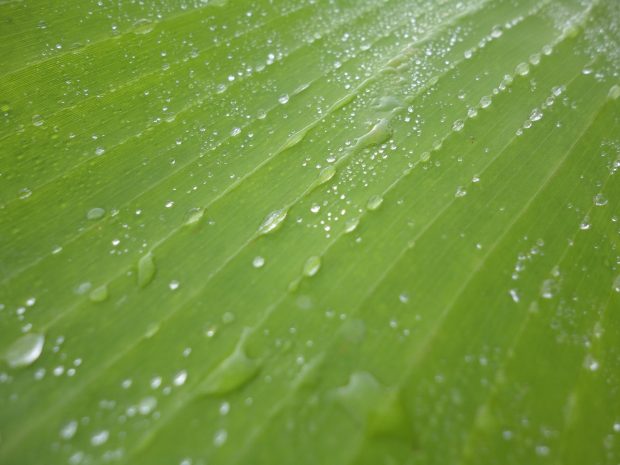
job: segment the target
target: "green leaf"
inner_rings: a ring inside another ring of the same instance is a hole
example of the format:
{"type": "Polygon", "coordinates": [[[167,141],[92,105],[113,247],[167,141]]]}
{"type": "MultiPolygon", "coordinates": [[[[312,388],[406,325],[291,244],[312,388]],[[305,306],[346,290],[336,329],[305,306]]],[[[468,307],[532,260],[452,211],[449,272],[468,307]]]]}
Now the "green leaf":
{"type": "Polygon", "coordinates": [[[429,2],[420,0],[84,1],[80,2],[5,0],[0,9],[0,464],[470,464],[617,464],[620,459],[620,182],[620,3],[606,0],[449,0],[429,2]]]}

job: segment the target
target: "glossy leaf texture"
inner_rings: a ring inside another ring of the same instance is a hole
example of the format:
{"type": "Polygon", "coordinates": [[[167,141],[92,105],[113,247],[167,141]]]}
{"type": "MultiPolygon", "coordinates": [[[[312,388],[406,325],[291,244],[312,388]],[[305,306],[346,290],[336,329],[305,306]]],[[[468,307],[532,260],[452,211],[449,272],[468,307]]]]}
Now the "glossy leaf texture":
{"type": "Polygon", "coordinates": [[[617,465],[620,460],[620,266],[620,3],[609,0],[238,0],[76,1],[8,0],[0,3],[0,464],[43,464],[308,464],[503,464],[617,465]]]}

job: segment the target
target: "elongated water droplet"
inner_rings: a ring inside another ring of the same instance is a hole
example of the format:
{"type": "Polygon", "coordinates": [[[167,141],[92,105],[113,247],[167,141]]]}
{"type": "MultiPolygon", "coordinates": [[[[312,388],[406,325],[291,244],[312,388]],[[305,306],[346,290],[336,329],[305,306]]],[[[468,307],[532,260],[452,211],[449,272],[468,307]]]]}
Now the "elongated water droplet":
{"type": "Polygon", "coordinates": [[[261,235],[267,234],[276,230],[279,228],[286,217],[288,213],[286,209],[280,209],[272,212],[268,214],[261,224],[258,229],[258,234],[261,235]]]}
{"type": "Polygon", "coordinates": [[[482,108],[486,108],[490,106],[492,102],[492,100],[490,96],[483,96],[480,100],[480,107],[482,108]]]}
{"type": "Polygon", "coordinates": [[[336,170],[335,166],[331,165],[329,166],[328,166],[322,170],[320,172],[317,179],[317,185],[319,185],[323,184],[327,182],[333,178],[336,172],[336,170]]]}
{"type": "Polygon", "coordinates": [[[194,208],[189,211],[186,217],[187,218],[185,224],[189,226],[192,225],[197,224],[201,220],[204,215],[204,210],[200,208],[194,208]]]}
{"type": "Polygon", "coordinates": [[[310,256],[306,261],[303,267],[302,272],[304,276],[311,277],[315,275],[319,271],[321,264],[321,260],[319,256],[310,256]]]}
{"type": "Polygon", "coordinates": [[[620,293],[620,275],[618,275],[614,280],[612,287],[612,289],[616,292],[620,293]]]}
{"type": "Polygon", "coordinates": [[[155,23],[148,18],[138,19],[135,23],[134,21],[132,32],[136,34],[148,34],[154,29],[155,23]]]}
{"type": "Polygon", "coordinates": [[[43,348],[45,339],[43,335],[39,333],[28,333],[15,341],[7,350],[4,355],[4,357],[9,366],[15,368],[28,366],[35,362],[41,355],[43,348]]]}
{"type": "Polygon", "coordinates": [[[529,74],[529,64],[525,62],[521,62],[523,63],[518,64],[515,70],[515,71],[518,75],[525,76],[528,74],[529,74]]]}
{"type": "Polygon", "coordinates": [[[153,279],[156,273],[156,268],[153,255],[150,252],[145,255],[141,257],[138,263],[138,272],[137,276],[138,280],[138,284],[142,289],[149,284],[153,279]]]}
{"type": "Polygon", "coordinates": [[[619,98],[620,96],[620,86],[617,85],[613,85],[610,89],[608,94],[609,98],[615,100],[619,98]]]}
{"type": "Polygon", "coordinates": [[[357,140],[355,147],[360,149],[368,147],[374,145],[378,145],[383,143],[390,139],[392,132],[389,126],[389,122],[387,119],[383,118],[373,126],[371,130],[357,140]]]}
{"type": "Polygon", "coordinates": [[[383,202],[383,197],[382,197],[378,195],[374,195],[369,198],[366,206],[367,210],[372,211],[376,210],[380,207],[383,202]]]}
{"type": "Polygon", "coordinates": [[[93,208],[87,212],[87,219],[92,220],[100,219],[101,218],[105,215],[105,210],[102,208],[97,207],[93,208]]]}
{"type": "Polygon", "coordinates": [[[349,382],[346,386],[338,388],[335,393],[337,398],[352,417],[365,426],[366,432],[369,436],[382,436],[387,435],[409,441],[412,433],[398,391],[384,387],[369,372],[355,372],[350,377],[349,382]]]}
{"type": "Polygon", "coordinates": [[[92,290],[89,294],[89,299],[94,302],[101,302],[105,301],[108,297],[108,289],[106,284],[104,284],[92,290]]]}
{"type": "Polygon", "coordinates": [[[359,217],[355,217],[350,219],[345,222],[344,227],[344,232],[346,233],[350,233],[354,231],[357,227],[358,226],[360,221],[359,217]]]}
{"type": "Polygon", "coordinates": [[[464,127],[464,121],[459,119],[460,120],[456,120],[453,124],[452,129],[457,132],[461,131],[464,127]]]}
{"type": "Polygon", "coordinates": [[[67,422],[61,429],[60,432],[60,436],[62,439],[69,440],[74,437],[75,433],[77,432],[78,426],[78,422],[74,420],[67,422]]]}
{"type": "Polygon", "coordinates": [[[200,390],[202,393],[210,395],[219,395],[227,393],[243,386],[253,379],[258,373],[260,366],[258,362],[248,357],[244,348],[245,342],[251,331],[246,328],[243,333],[234,351],[216,367],[201,385],[200,390]]]}

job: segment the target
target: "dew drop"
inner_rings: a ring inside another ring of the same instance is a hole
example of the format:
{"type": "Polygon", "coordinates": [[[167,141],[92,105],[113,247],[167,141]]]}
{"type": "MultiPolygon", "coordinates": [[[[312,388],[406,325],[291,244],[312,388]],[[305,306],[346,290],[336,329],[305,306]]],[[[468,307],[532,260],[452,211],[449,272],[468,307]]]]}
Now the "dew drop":
{"type": "Polygon", "coordinates": [[[538,121],[543,118],[543,113],[537,108],[535,108],[531,113],[529,119],[533,122],[538,121]]]}
{"type": "Polygon", "coordinates": [[[108,288],[106,284],[104,284],[92,290],[89,294],[89,299],[93,302],[101,302],[105,301],[108,297],[108,288]]]}
{"type": "Polygon", "coordinates": [[[280,209],[272,212],[268,214],[261,224],[258,229],[258,234],[262,235],[270,233],[278,229],[286,217],[288,213],[286,209],[280,209]]]}
{"type": "Polygon", "coordinates": [[[220,395],[240,388],[253,379],[258,373],[260,366],[258,362],[248,357],[244,349],[245,341],[251,332],[247,327],[243,333],[233,352],[218,365],[205,380],[200,387],[201,392],[208,395],[220,395]]]}
{"type": "Polygon", "coordinates": [[[608,95],[609,98],[614,100],[618,99],[619,96],[620,98],[620,86],[618,85],[613,85],[610,89],[608,95]]]}
{"type": "Polygon", "coordinates": [[[480,107],[484,109],[490,106],[492,102],[492,100],[490,96],[483,96],[480,100],[480,107]]]}
{"type": "Polygon", "coordinates": [[[214,436],[213,442],[216,447],[220,447],[226,442],[228,435],[227,431],[225,429],[221,429],[217,431],[216,432],[214,436]]]}
{"type": "Polygon", "coordinates": [[[530,73],[529,72],[529,64],[524,62],[518,64],[515,70],[516,73],[521,76],[525,76],[530,73]]]}
{"type": "Polygon", "coordinates": [[[608,201],[606,197],[603,194],[599,193],[594,196],[593,201],[596,206],[603,206],[607,205],[608,201]]]}
{"type": "Polygon", "coordinates": [[[94,220],[102,218],[105,214],[105,210],[104,209],[99,207],[97,207],[90,209],[87,213],[86,217],[90,220],[94,220]]]}
{"type": "Polygon", "coordinates": [[[136,34],[148,34],[154,29],[155,23],[148,18],[138,19],[135,23],[134,21],[132,32],[136,34]]]}
{"type": "Polygon", "coordinates": [[[29,333],[16,340],[7,350],[4,355],[4,357],[9,366],[15,368],[28,366],[34,363],[40,356],[42,352],[45,340],[44,336],[39,333],[29,333]]]}
{"type": "Polygon", "coordinates": [[[389,140],[392,135],[392,132],[387,119],[383,118],[378,121],[368,132],[359,138],[357,140],[355,147],[359,149],[365,148],[370,146],[377,145],[381,144],[389,140]]]}
{"type": "Polygon", "coordinates": [[[148,396],[142,399],[141,399],[138,405],[138,412],[142,415],[147,415],[154,411],[157,405],[157,399],[152,396],[148,396]]]}
{"type": "Polygon", "coordinates": [[[153,255],[149,252],[138,260],[138,272],[137,276],[138,280],[138,285],[142,288],[146,287],[153,279],[156,273],[156,268],[153,255]]]}
{"type": "Polygon", "coordinates": [[[452,128],[454,131],[459,132],[464,128],[464,121],[459,119],[459,120],[454,121],[452,128]]]}
{"type": "Polygon", "coordinates": [[[173,380],[173,384],[176,386],[181,386],[186,382],[188,375],[187,371],[185,370],[180,370],[175,376],[173,380]]]}
{"type": "Polygon", "coordinates": [[[374,211],[378,209],[381,205],[383,202],[383,197],[382,197],[378,195],[373,195],[368,199],[366,207],[368,211],[374,211]]]}
{"type": "Polygon", "coordinates": [[[614,280],[612,285],[612,289],[616,292],[620,293],[620,275],[618,275],[614,280]]]}
{"type": "Polygon", "coordinates": [[[90,440],[91,444],[96,447],[100,446],[107,442],[107,441],[109,437],[109,432],[106,430],[102,430],[92,435],[90,440]]]}
{"type": "Polygon", "coordinates": [[[344,227],[344,231],[345,233],[349,233],[353,232],[358,226],[360,221],[361,220],[357,217],[349,219],[345,222],[344,227]]]}
{"type": "Polygon", "coordinates": [[[253,259],[252,264],[252,266],[255,268],[261,268],[263,267],[265,263],[265,259],[261,256],[257,256],[253,259]]]}
{"type": "Polygon", "coordinates": [[[460,186],[456,188],[455,196],[456,198],[460,198],[466,196],[467,194],[467,192],[465,188],[461,186],[460,186]]]}
{"type": "Polygon", "coordinates": [[[319,270],[321,266],[321,260],[319,256],[310,256],[306,261],[303,267],[302,271],[303,275],[307,277],[311,277],[315,275],[319,270]]]}
{"type": "Polygon", "coordinates": [[[78,422],[74,420],[67,422],[61,429],[60,432],[60,436],[62,439],[69,440],[74,437],[77,431],[78,427],[78,422]]]}
{"type": "Polygon", "coordinates": [[[327,182],[333,178],[336,172],[336,170],[335,166],[331,165],[320,171],[317,181],[317,185],[319,185],[323,184],[327,182]]]}
{"type": "Polygon", "coordinates": [[[39,127],[43,125],[45,121],[44,122],[44,118],[41,115],[37,114],[36,114],[32,116],[32,124],[37,127],[39,127]]]}

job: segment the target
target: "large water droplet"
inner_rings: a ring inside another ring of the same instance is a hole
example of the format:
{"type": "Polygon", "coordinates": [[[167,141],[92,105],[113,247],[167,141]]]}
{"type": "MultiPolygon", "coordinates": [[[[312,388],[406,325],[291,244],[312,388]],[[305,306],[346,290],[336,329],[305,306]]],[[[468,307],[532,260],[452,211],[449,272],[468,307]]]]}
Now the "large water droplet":
{"type": "Polygon", "coordinates": [[[43,335],[39,333],[29,333],[16,340],[5,352],[4,357],[7,363],[13,368],[29,366],[37,360],[41,355],[45,339],[43,335]]]}
{"type": "Polygon", "coordinates": [[[317,179],[317,185],[319,185],[323,184],[327,182],[333,178],[336,172],[336,170],[335,166],[331,165],[329,166],[328,166],[322,170],[320,172],[317,179]]]}
{"type": "Polygon", "coordinates": [[[248,357],[244,348],[245,342],[251,331],[246,328],[233,352],[217,366],[205,380],[200,387],[200,391],[205,394],[212,395],[220,395],[238,389],[246,384],[256,376],[260,368],[259,362],[248,357]]]}
{"type": "Polygon", "coordinates": [[[378,145],[383,143],[390,139],[392,132],[389,126],[389,123],[387,119],[383,118],[376,123],[371,129],[371,130],[359,138],[358,139],[354,147],[361,149],[374,145],[378,145]]]}
{"type": "Polygon", "coordinates": [[[360,221],[359,217],[355,217],[350,219],[345,222],[344,227],[344,232],[347,233],[353,232],[357,227],[358,226],[360,221]]]}
{"type": "Polygon", "coordinates": [[[136,20],[138,21],[134,22],[132,31],[136,34],[145,34],[150,33],[154,29],[155,23],[151,20],[147,18],[136,20]]]}
{"type": "Polygon", "coordinates": [[[94,302],[101,302],[105,301],[108,297],[108,289],[106,284],[104,284],[92,290],[89,294],[89,299],[94,302]]]}

